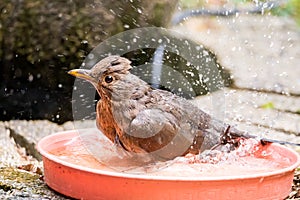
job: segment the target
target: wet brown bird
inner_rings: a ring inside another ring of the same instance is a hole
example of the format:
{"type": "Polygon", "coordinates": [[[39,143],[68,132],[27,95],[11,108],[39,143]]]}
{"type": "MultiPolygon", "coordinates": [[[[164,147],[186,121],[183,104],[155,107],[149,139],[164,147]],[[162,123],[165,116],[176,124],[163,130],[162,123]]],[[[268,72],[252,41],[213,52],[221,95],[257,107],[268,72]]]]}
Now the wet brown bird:
{"type": "Polygon", "coordinates": [[[98,102],[96,110],[97,114],[96,122],[99,129],[113,142],[121,145],[126,151],[139,153],[144,152],[150,153],[158,157],[164,159],[170,159],[187,153],[191,153],[195,154],[214,147],[219,144],[229,142],[239,137],[242,133],[215,119],[195,106],[187,100],[167,91],[153,88],[138,77],[130,73],[131,63],[128,59],[117,56],[110,56],[98,62],[91,70],[81,69],[69,70],[69,74],[86,80],[93,84],[101,98],[98,102]]]}

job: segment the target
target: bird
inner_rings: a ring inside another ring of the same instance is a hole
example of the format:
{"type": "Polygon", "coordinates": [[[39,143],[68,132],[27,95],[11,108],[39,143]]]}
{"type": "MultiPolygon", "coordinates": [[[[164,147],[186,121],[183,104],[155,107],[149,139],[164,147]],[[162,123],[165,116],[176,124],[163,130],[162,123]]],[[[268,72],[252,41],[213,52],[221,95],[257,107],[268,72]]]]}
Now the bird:
{"type": "Polygon", "coordinates": [[[118,145],[128,152],[150,154],[159,160],[168,160],[188,154],[197,154],[227,144],[234,148],[239,145],[240,138],[253,137],[213,117],[196,106],[186,99],[175,94],[169,91],[154,88],[146,82],[130,72],[132,68],[131,61],[127,58],[116,55],[112,55],[104,58],[98,62],[90,69],[74,69],[67,72],[71,75],[89,82],[94,86],[100,97],[96,107],[96,124],[98,129],[114,144],[118,145]]]}

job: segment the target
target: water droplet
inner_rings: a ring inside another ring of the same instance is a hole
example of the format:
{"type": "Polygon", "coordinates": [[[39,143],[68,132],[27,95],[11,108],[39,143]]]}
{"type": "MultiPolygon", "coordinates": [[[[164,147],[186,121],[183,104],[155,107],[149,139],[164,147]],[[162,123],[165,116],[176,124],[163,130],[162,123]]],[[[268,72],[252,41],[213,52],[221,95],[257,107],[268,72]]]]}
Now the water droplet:
{"type": "Polygon", "coordinates": [[[29,74],[28,79],[29,82],[32,82],[34,78],[32,74],[29,74]]]}
{"type": "Polygon", "coordinates": [[[88,56],[89,59],[94,59],[94,54],[90,53],[88,56]]]}
{"type": "Polygon", "coordinates": [[[203,56],[209,56],[209,54],[205,49],[203,52],[203,56]]]}
{"type": "Polygon", "coordinates": [[[287,72],[283,72],[278,75],[281,77],[287,77],[288,75],[288,73],[287,72]]]}
{"type": "Polygon", "coordinates": [[[209,77],[206,78],[202,81],[205,83],[209,81],[210,80],[209,77]]]}

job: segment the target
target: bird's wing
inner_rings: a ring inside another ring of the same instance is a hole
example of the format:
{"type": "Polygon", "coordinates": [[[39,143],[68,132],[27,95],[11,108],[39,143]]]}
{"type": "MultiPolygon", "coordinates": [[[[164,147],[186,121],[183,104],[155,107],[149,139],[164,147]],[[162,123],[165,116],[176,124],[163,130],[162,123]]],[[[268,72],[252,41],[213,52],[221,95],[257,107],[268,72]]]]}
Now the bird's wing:
{"type": "Polygon", "coordinates": [[[184,127],[190,125],[187,123],[180,123],[176,117],[169,112],[165,112],[160,109],[148,108],[150,109],[145,109],[138,113],[136,117],[131,121],[125,133],[124,137],[125,141],[130,141],[130,145],[135,145],[145,151],[161,158],[170,159],[180,155],[184,154],[193,142],[194,138],[190,131],[192,127],[184,127]]]}

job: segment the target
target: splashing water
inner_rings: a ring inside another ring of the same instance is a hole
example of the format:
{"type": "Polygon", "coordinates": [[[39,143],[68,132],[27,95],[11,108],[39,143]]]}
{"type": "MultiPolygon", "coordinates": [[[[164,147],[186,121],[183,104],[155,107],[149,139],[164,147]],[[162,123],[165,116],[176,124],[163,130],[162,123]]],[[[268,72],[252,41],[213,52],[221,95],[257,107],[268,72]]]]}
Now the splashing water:
{"type": "Polygon", "coordinates": [[[221,177],[245,175],[250,175],[260,173],[271,172],[289,166],[293,162],[281,152],[277,151],[271,144],[263,145],[259,142],[253,139],[243,139],[240,146],[234,150],[227,152],[216,150],[206,151],[199,155],[193,155],[189,154],[183,157],[178,157],[173,160],[162,162],[154,162],[145,158],[143,161],[139,156],[138,158],[130,156],[130,153],[125,152],[114,145],[100,139],[96,139],[88,134],[86,138],[81,135],[66,141],[62,141],[48,152],[54,155],[60,160],[77,165],[93,169],[100,169],[100,170],[121,172],[135,174],[146,174],[150,176],[195,177],[221,177]],[[93,149],[100,146],[102,157],[95,156],[95,152],[90,152],[91,145],[93,149]],[[87,149],[85,145],[90,145],[87,149]]]}

